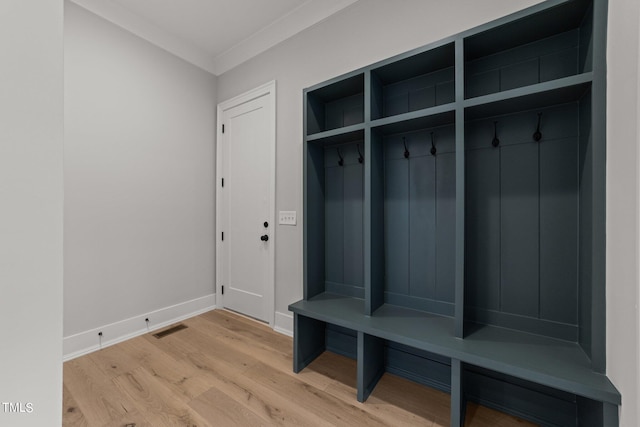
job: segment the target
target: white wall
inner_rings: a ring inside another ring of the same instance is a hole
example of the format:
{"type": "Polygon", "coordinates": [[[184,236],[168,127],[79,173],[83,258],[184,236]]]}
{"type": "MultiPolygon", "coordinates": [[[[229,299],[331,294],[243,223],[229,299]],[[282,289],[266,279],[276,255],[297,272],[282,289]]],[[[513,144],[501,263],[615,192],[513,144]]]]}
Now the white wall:
{"type": "MultiPolygon", "coordinates": [[[[98,344],[97,328],[131,319],[120,328],[105,328],[119,334],[144,327],[144,315],[167,307],[209,296],[213,302],[214,284],[214,161],[216,77],[131,34],[72,3],[65,2],[65,94],[64,315],[65,348],[69,339],[91,332],[90,342],[98,344]]],[[[106,335],[102,340],[109,341],[116,337],[106,335]]]]}
{"type": "Polygon", "coordinates": [[[640,4],[635,0],[610,0],[607,61],[608,65],[607,138],[607,337],[607,373],[622,394],[621,426],[635,427],[640,425],[640,416],[638,412],[640,371],[639,346],[640,333],[638,315],[639,293],[638,289],[639,255],[638,191],[639,131],[638,125],[639,115],[639,42],[640,4]]]}
{"type": "Polygon", "coordinates": [[[26,411],[28,402],[32,404],[33,413],[5,413],[5,405],[0,405],[0,426],[60,425],[62,401],[62,316],[63,162],[63,0],[3,0],[0,4],[0,50],[1,54],[0,79],[0,385],[0,403],[21,403],[26,411]]]}
{"type": "MultiPolygon", "coordinates": [[[[638,150],[638,162],[636,166],[638,192],[636,209],[638,209],[637,224],[637,235],[638,235],[636,247],[637,258],[637,290],[636,316],[637,336],[635,345],[636,351],[636,360],[635,364],[636,368],[636,401],[640,401],[640,150],[638,150]]],[[[640,32],[639,30],[638,55],[638,96],[637,94],[638,109],[640,110],[640,32]]],[[[640,405],[637,405],[636,423],[640,423],[640,405]]],[[[638,145],[640,145],[640,126],[638,126],[637,133],[637,137],[638,145]]],[[[640,7],[638,13],[638,22],[637,27],[640,28],[640,7]]],[[[640,115],[640,111],[637,113],[640,115]]]]}
{"type": "MultiPolygon", "coordinates": [[[[272,79],[277,80],[277,210],[302,210],[302,92],[304,88],[377,61],[459,32],[539,2],[535,0],[489,0],[480,2],[472,0],[439,1],[411,0],[390,1],[382,0],[361,1],[219,77],[218,82],[218,100],[223,101],[272,79]]],[[[608,51],[609,72],[608,115],[607,249],[608,311],[607,335],[608,368],[610,376],[623,395],[621,422],[622,427],[634,427],[640,424],[638,413],[638,316],[636,304],[638,300],[638,179],[637,175],[638,149],[638,87],[638,0],[610,0],[610,13],[608,51]]],[[[285,314],[288,304],[302,298],[302,225],[300,221],[297,227],[280,227],[277,234],[276,251],[276,311],[285,314]]]]}

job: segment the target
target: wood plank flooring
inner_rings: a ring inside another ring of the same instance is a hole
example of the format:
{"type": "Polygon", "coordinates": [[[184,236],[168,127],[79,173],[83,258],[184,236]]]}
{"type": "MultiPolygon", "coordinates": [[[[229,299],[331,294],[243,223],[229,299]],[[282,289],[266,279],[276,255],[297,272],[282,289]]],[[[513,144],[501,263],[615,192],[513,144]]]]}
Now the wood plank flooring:
{"type": "MultiPolygon", "coordinates": [[[[449,427],[449,395],[386,373],[365,404],[356,401],[356,364],[354,360],[326,352],[299,374],[292,373],[292,340],[257,322],[223,310],[215,310],[181,322],[189,327],[160,339],[147,334],[64,363],[63,426],[109,427],[176,426],[184,427],[225,426],[412,426],[449,427]]],[[[478,405],[468,404],[465,427],[486,427],[533,426],[532,424],[478,405]]]]}

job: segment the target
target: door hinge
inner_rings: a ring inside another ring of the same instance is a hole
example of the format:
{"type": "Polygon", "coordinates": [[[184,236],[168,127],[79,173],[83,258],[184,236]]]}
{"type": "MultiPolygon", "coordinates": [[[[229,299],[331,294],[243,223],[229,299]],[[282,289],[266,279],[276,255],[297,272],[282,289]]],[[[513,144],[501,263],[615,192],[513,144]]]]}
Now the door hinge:
{"type": "Polygon", "coordinates": [[[225,126],[226,125],[222,124],[222,133],[226,132],[225,131],[225,126]]]}
{"type": "Polygon", "coordinates": [[[224,241],[224,232],[222,232],[221,235],[221,240],[224,241]]]}
{"type": "Polygon", "coordinates": [[[222,285],[221,290],[222,295],[224,295],[224,285],[222,285]]]}

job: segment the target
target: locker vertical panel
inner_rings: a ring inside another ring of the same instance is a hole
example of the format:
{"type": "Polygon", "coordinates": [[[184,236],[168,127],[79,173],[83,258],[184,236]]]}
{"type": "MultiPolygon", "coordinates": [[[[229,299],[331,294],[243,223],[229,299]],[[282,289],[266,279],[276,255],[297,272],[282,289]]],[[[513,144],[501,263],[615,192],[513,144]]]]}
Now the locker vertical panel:
{"type": "Polygon", "coordinates": [[[325,323],[320,321],[296,314],[294,316],[294,340],[293,369],[296,374],[303,369],[325,350],[325,323]]]}
{"type": "Polygon", "coordinates": [[[423,298],[435,299],[436,279],[436,217],[435,172],[436,158],[430,155],[422,155],[407,159],[409,170],[409,286],[408,295],[423,298]]]}
{"type": "Polygon", "coordinates": [[[464,365],[460,360],[452,359],[451,362],[451,424],[452,427],[463,427],[465,423],[466,401],[464,388],[464,365]]]}
{"type": "Polygon", "coordinates": [[[540,154],[540,318],[566,324],[577,325],[578,225],[578,150],[577,137],[562,140],[542,141],[539,146],[540,154]]]}
{"type": "Polygon", "coordinates": [[[586,353],[591,357],[592,353],[592,291],[594,278],[592,270],[593,266],[593,235],[592,230],[594,225],[593,204],[593,183],[594,177],[593,164],[594,160],[593,143],[590,125],[591,105],[586,98],[580,104],[579,170],[579,236],[578,307],[579,337],[578,341],[586,353]]]}
{"type": "Polygon", "coordinates": [[[501,220],[501,255],[500,308],[502,312],[537,318],[539,310],[539,206],[538,144],[528,143],[500,148],[501,160],[500,164],[501,182],[500,216],[501,220]]]}
{"type": "Polygon", "coordinates": [[[324,151],[320,145],[305,143],[305,149],[306,156],[305,161],[306,168],[305,175],[306,191],[304,196],[305,200],[305,219],[304,223],[305,235],[304,245],[306,262],[304,295],[307,300],[325,291],[325,200],[324,196],[325,184],[324,151]]]}
{"type": "Polygon", "coordinates": [[[593,37],[593,82],[591,98],[582,98],[581,103],[587,102],[591,107],[591,115],[581,120],[585,127],[589,124],[593,140],[593,186],[592,190],[593,200],[593,243],[593,252],[591,262],[593,266],[592,275],[592,347],[591,358],[593,370],[603,374],[606,370],[606,216],[606,108],[607,104],[606,85],[607,14],[608,14],[607,0],[594,0],[593,4],[594,12],[593,37]]]}
{"type": "Polygon", "coordinates": [[[325,276],[327,282],[344,284],[344,181],[344,168],[338,166],[337,161],[328,150],[325,156],[325,174],[326,178],[325,187],[325,251],[326,269],[325,276]]]}
{"type": "Polygon", "coordinates": [[[363,402],[367,399],[384,373],[384,341],[377,337],[366,334],[362,332],[358,332],[357,337],[357,397],[358,401],[363,402]]]}
{"type": "Polygon", "coordinates": [[[364,291],[369,297],[366,305],[367,315],[370,315],[384,303],[385,283],[385,261],[386,257],[385,250],[385,225],[384,172],[384,153],[382,136],[376,131],[369,130],[370,138],[370,143],[365,152],[365,168],[370,166],[370,174],[371,196],[370,202],[371,216],[371,227],[369,231],[371,235],[371,245],[370,272],[371,276],[369,289],[364,291]]]}
{"type": "Polygon", "coordinates": [[[383,111],[384,107],[383,92],[383,84],[378,76],[375,72],[370,72],[370,90],[371,106],[370,110],[371,116],[368,118],[371,120],[379,118],[384,116],[383,111]]]}
{"type": "Polygon", "coordinates": [[[396,152],[402,152],[397,143],[391,148],[385,147],[386,154],[385,165],[385,219],[384,223],[385,231],[385,257],[386,291],[390,293],[408,295],[409,291],[409,242],[408,161],[396,152]],[[394,153],[393,158],[389,158],[390,152],[394,153]]]}
{"type": "Polygon", "coordinates": [[[500,310],[500,281],[501,249],[500,226],[501,222],[500,185],[500,151],[492,149],[466,150],[465,187],[465,305],[465,312],[468,308],[473,312],[472,308],[478,308],[486,310],[500,310]]]}
{"type": "Polygon", "coordinates": [[[435,299],[453,304],[455,300],[455,254],[456,246],[455,241],[456,219],[456,153],[438,154],[436,161],[436,198],[437,202],[436,219],[436,280],[435,299]]]}
{"type": "MultiPolygon", "coordinates": [[[[344,165],[344,232],[343,236],[344,258],[344,284],[360,288],[363,288],[364,278],[364,271],[363,262],[364,258],[363,243],[363,197],[364,193],[363,182],[363,165],[358,162],[344,165]]],[[[357,152],[352,145],[350,153],[353,157],[357,156],[357,152]]]]}
{"type": "Polygon", "coordinates": [[[456,337],[462,339],[465,335],[465,325],[466,293],[465,289],[466,277],[466,237],[467,227],[465,214],[466,210],[466,150],[465,111],[462,106],[465,94],[464,40],[462,36],[457,36],[454,43],[455,53],[455,102],[456,106],[455,113],[455,150],[456,154],[455,161],[455,217],[454,246],[455,250],[454,265],[455,292],[454,297],[454,333],[456,337]]]}
{"type": "MultiPolygon", "coordinates": [[[[594,6],[592,4],[585,14],[579,29],[580,33],[579,51],[578,58],[578,67],[585,72],[593,71],[594,29],[594,6]]],[[[604,5],[604,10],[599,10],[598,14],[599,20],[606,21],[607,0],[597,0],[599,9],[604,5]]],[[[598,61],[603,61],[604,58],[598,57],[598,61]]],[[[603,22],[599,21],[599,27],[603,22]]],[[[596,40],[602,40],[601,36],[596,40]]]]}

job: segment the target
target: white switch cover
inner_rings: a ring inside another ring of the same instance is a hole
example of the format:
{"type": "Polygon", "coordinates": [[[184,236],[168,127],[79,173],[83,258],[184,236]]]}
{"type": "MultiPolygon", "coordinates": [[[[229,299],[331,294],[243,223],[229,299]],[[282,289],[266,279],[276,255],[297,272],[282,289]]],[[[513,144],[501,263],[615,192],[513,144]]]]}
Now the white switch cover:
{"type": "Polygon", "coordinates": [[[296,215],[296,211],[280,211],[279,214],[279,224],[282,225],[290,225],[294,226],[297,224],[296,215]]]}

